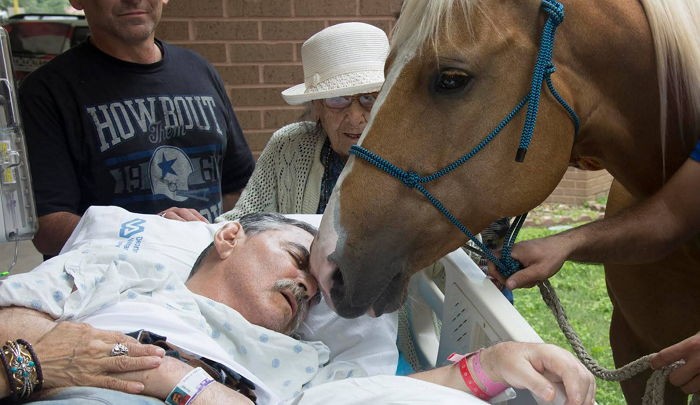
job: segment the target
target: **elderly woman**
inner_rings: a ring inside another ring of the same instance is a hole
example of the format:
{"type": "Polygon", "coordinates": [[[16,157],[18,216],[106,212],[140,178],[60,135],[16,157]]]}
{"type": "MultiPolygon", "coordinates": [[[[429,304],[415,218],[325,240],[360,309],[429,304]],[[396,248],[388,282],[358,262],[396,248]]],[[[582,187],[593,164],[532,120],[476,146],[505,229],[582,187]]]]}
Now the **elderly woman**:
{"type": "Polygon", "coordinates": [[[386,35],[381,29],[365,23],[351,22],[331,26],[315,34],[304,43],[301,50],[305,82],[283,91],[282,95],[286,102],[292,105],[308,103],[314,122],[307,121],[290,124],[275,132],[259,158],[254,172],[234,209],[222,215],[218,220],[234,219],[251,212],[270,212],[310,214],[323,213],[332,190],[348,157],[350,147],[357,142],[366,125],[378,92],[384,81],[384,63],[389,51],[389,43],[386,35]]]}

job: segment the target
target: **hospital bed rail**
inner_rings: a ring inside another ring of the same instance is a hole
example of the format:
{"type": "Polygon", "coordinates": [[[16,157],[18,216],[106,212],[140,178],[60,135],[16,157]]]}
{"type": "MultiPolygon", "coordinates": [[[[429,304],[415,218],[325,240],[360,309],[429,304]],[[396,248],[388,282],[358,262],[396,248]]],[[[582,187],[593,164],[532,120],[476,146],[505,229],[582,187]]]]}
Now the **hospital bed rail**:
{"type": "MultiPolygon", "coordinates": [[[[442,258],[437,264],[414,275],[409,285],[408,298],[400,317],[399,346],[401,351],[415,369],[421,370],[448,364],[446,357],[452,353],[468,353],[501,341],[544,342],[537,333],[489,279],[464,250],[460,248],[442,258]]],[[[545,404],[537,401],[528,390],[516,390],[517,397],[501,403],[513,405],[545,404]]]]}

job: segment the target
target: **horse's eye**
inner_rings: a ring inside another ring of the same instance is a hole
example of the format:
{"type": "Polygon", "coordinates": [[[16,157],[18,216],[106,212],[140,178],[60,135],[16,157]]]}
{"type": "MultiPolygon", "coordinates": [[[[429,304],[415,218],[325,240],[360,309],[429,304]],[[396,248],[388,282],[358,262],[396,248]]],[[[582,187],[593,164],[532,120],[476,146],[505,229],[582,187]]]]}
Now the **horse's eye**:
{"type": "Polygon", "coordinates": [[[451,92],[462,89],[468,84],[470,77],[467,73],[461,70],[453,69],[445,69],[447,70],[440,71],[436,78],[435,85],[435,92],[451,92]]]}

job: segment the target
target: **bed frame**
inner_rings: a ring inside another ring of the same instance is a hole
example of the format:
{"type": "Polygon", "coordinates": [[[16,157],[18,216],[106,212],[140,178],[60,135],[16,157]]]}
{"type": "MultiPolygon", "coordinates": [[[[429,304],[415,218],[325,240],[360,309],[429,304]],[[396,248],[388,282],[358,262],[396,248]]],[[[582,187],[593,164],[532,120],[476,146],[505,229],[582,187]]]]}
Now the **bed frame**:
{"type": "MultiPolygon", "coordinates": [[[[465,251],[460,248],[441,259],[438,265],[420,272],[412,277],[409,287],[409,297],[400,317],[399,347],[402,352],[414,369],[425,369],[447,364],[446,357],[452,353],[467,353],[501,341],[542,342],[541,338],[513,306],[485,275],[465,251]]],[[[501,403],[517,405],[538,404],[528,390],[516,390],[517,397],[501,403]]]]}

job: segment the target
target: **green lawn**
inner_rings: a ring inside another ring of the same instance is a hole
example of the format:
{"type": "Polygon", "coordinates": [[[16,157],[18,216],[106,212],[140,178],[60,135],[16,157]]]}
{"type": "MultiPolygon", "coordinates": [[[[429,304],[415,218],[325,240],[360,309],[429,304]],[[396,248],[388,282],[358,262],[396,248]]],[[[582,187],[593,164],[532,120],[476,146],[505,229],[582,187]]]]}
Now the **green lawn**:
{"type": "MultiPolygon", "coordinates": [[[[607,294],[602,266],[567,262],[562,270],[550,280],[559,297],[571,323],[590,354],[605,368],[614,368],[609,342],[609,322],[611,314],[611,305],[607,294]]],[[[570,345],[560,330],[553,315],[542,299],[538,288],[515,290],[515,305],[518,310],[537,332],[545,342],[556,344],[570,350],[570,345]]],[[[625,402],[618,383],[602,381],[598,379],[596,400],[599,405],[623,405],[625,402]]],[[[518,239],[524,240],[541,237],[555,233],[543,228],[523,228],[518,239]]]]}

